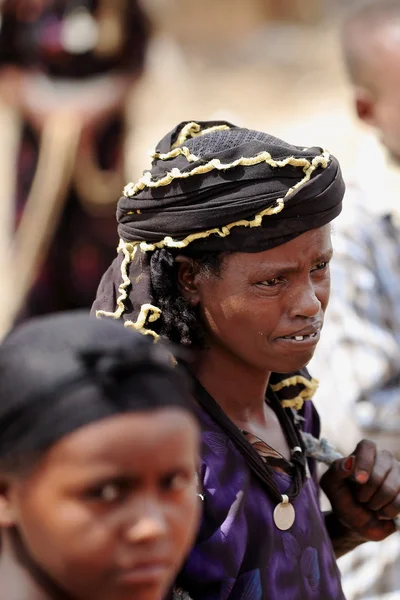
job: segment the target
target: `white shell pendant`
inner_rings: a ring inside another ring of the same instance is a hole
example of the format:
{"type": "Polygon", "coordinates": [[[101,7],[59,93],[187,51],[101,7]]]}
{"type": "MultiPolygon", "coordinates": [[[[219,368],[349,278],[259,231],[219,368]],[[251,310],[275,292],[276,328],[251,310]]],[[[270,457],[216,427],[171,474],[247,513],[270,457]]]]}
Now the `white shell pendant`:
{"type": "Polygon", "coordinates": [[[291,528],[295,520],[295,510],[293,506],[289,501],[288,495],[282,495],[282,502],[276,506],[273,515],[274,521],[277,528],[283,531],[285,531],[291,528]]]}

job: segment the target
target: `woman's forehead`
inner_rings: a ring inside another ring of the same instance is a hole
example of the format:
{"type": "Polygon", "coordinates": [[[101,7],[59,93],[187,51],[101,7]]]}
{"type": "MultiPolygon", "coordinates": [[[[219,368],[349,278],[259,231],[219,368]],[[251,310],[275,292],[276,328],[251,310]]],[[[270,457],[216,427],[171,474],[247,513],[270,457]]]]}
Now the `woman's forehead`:
{"type": "Polygon", "coordinates": [[[246,253],[240,252],[229,255],[224,259],[224,266],[227,268],[237,269],[241,266],[246,269],[251,268],[275,267],[290,268],[296,269],[303,264],[311,263],[316,261],[329,260],[332,254],[331,231],[331,225],[325,225],[323,227],[309,231],[301,235],[296,238],[274,248],[255,253],[246,253]]]}

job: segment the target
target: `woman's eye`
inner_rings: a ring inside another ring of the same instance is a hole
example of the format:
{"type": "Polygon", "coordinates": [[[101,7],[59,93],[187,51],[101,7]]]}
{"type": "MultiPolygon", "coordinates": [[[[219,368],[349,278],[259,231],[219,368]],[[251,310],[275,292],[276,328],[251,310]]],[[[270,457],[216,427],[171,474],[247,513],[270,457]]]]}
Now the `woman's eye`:
{"type": "Polygon", "coordinates": [[[273,278],[260,282],[259,286],[260,285],[266,287],[274,287],[282,282],[281,279],[277,278],[273,278]]]}
{"type": "Polygon", "coordinates": [[[324,261],[317,264],[312,271],[320,271],[325,269],[329,264],[329,262],[328,261],[324,261]]]}

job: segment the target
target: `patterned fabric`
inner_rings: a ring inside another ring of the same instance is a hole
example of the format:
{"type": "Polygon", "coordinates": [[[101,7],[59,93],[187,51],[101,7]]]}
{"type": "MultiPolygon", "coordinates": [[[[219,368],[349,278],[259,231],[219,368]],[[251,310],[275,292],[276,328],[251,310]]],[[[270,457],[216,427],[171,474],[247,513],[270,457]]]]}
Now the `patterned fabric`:
{"type": "MultiPolygon", "coordinates": [[[[267,491],[250,470],[243,456],[229,437],[208,414],[202,411],[203,443],[201,474],[204,498],[202,523],[196,543],[176,583],[185,590],[193,600],[305,600],[344,600],[338,569],[319,505],[318,497],[319,493],[314,478],[309,478],[295,501],[296,519],[291,529],[285,532],[278,530],[273,521],[274,502],[270,500],[267,491]]],[[[311,402],[307,402],[303,409],[303,428],[314,435],[319,435],[319,418],[311,402]]],[[[290,477],[284,473],[274,469],[274,477],[282,495],[289,489],[290,477]]],[[[310,461],[310,470],[315,476],[315,463],[310,461]]]]}

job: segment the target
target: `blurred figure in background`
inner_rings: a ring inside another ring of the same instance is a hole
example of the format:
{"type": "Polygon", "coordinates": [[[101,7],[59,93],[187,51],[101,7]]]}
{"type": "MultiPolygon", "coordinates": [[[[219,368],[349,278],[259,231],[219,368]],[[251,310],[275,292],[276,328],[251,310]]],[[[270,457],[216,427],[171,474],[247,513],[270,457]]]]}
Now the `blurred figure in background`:
{"type": "MultiPolygon", "coordinates": [[[[355,5],[344,21],[342,33],[344,57],[353,87],[355,109],[360,120],[375,128],[386,151],[384,158],[381,150],[369,142],[365,144],[359,161],[362,168],[348,185],[347,200],[342,215],[335,224],[336,234],[333,238],[335,256],[332,262],[332,296],[324,331],[311,371],[321,382],[318,407],[327,422],[329,413],[331,425],[325,432],[346,453],[356,436],[371,438],[400,457],[400,201],[398,184],[400,156],[400,2],[396,0],[369,0],[355,5]],[[356,426],[350,422],[356,417],[356,426]]],[[[386,550],[367,545],[356,551],[345,569],[344,586],[350,600],[378,597],[383,599],[384,594],[397,590],[395,598],[400,598],[400,542],[396,537],[386,542],[386,550]],[[363,578],[357,578],[357,563],[363,568],[363,578]]]]}
{"type": "MultiPolygon", "coordinates": [[[[4,185],[1,203],[2,240],[7,238],[10,248],[9,273],[13,297],[8,299],[8,320],[32,315],[90,306],[101,275],[114,256],[117,242],[115,231],[115,198],[119,197],[124,181],[124,145],[126,134],[126,104],[135,83],[142,73],[149,34],[148,22],[136,0],[6,0],[1,4],[2,22],[0,36],[0,96],[4,105],[12,108],[19,131],[13,138],[15,149],[11,171],[1,175],[15,180],[4,185]]],[[[2,154],[8,156],[10,149],[3,147],[2,154]]],[[[9,125],[9,120],[3,118],[3,126],[9,125]]]]}

